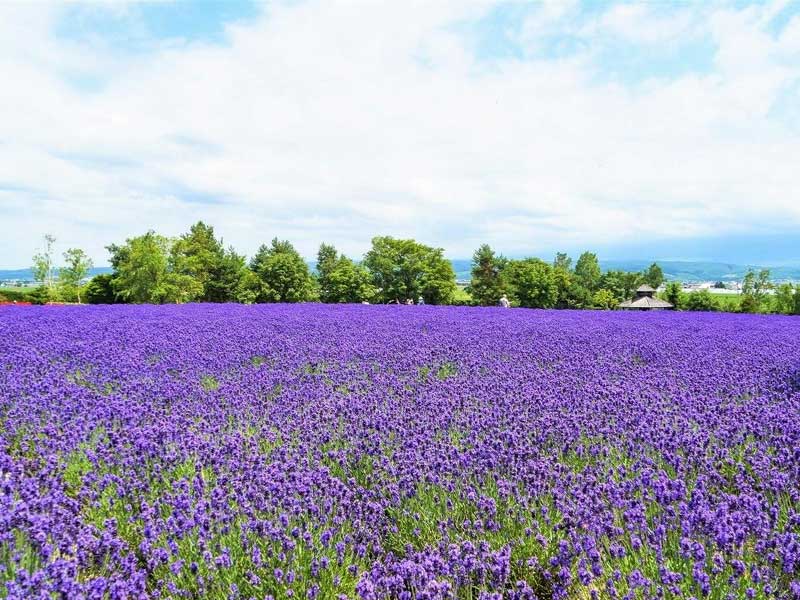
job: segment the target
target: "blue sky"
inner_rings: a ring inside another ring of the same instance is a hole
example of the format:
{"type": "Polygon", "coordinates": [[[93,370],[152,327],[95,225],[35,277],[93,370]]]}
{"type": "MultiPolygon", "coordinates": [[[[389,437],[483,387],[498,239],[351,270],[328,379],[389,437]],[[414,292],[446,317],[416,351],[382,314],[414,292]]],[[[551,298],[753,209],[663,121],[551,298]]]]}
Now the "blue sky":
{"type": "Polygon", "coordinates": [[[309,257],[324,240],[357,257],[367,249],[371,235],[409,236],[443,247],[451,257],[465,257],[485,241],[507,255],[550,255],[557,250],[597,249],[605,258],[693,259],[776,264],[800,260],[800,2],[630,3],[554,1],[536,3],[450,0],[397,2],[354,1],[163,2],[2,3],[0,13],[0,77],[15,84],[0,99],[0,269],[26,266],[44,232],[56,235],[59,247],[82,246],[102,265],[108,261],[104,246],[150,229],[177,236],[198,218],[213,224],[226,241],[247,254],[275,235],[291,240],[309,257]]]}

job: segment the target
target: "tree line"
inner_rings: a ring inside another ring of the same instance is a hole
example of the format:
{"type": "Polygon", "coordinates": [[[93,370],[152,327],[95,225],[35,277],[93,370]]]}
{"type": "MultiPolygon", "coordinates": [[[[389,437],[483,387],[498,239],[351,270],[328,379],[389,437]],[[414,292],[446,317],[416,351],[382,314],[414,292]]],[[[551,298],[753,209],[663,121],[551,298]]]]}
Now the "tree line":
{"type": "MultiPolygon", "coordinates": [[[[499,255],[487,244],[481,245],[473,254],[470,284],[462,291],[457,287],[455,273],[442,248],[434,248],[412,240],[385,236],[372,238],[371,249],[357,262],[326,243],[320,244],[314,273],[289,241],[275,238],[268,244],[262,244],[249,261],[215,235],[214,228],[200,221],[175,239],[151,231],[107,247],[113,273],[94,276],[87,284],[82,284],[93,264],[83,251],[73,247],[63,253],[64,265],[55,269],[52,235],[45,236],[43,250],[34,257],[34,276],[41,285],[34,293],[34,301],[90,302],[100,304],[214,302],[258,303],[285,302],[459,304],[496,307],[504,296],[512,306],[535,308],[598,309],[612,310],[631,297],[642,283],[658,289],[664,282],[664,273],[656,262],[640,273],[617,270],[602,271],[596,253],[584,252],[574,261],[565,253],[558,253],[552,263],[533,257],[513,259],[499,255]]],[[[744,312],[776,312],[800,315],[800,286],[771,284],[769,270],[749,271],[733,304],[706,290],[684,293],[680,282],[670,281],[660,295],[681,310],[734,310],[744,312]]]]}

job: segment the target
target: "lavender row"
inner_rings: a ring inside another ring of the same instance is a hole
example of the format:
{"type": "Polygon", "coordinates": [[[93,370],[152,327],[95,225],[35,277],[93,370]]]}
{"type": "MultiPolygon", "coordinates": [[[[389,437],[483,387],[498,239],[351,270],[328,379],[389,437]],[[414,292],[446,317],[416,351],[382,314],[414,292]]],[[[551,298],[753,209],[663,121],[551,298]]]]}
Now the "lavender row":
{"type": "Polygon", "coordinates": [[[182,306],[46,307],[0,311],[0,596],[91,598],[541,598],[799,598],[800,582],[800,321],[791,318],[723,314],[647,314],[387,306],[188,305],[182,306]]]}

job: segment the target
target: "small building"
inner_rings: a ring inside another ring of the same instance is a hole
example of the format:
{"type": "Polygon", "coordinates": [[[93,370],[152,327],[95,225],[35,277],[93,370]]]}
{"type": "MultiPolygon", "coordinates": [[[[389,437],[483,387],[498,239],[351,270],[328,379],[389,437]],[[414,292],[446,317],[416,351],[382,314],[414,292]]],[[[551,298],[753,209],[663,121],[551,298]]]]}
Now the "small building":
{"type": "Polygon", "coordinates": [[[650,286],[645,284],[640,286],[636,291],[636,296],[632,299],[621,303],[618,308],[633,310],[659,310],[672,309],[673,305],[670,303],[653,296],[656,290],[650,286]]]}

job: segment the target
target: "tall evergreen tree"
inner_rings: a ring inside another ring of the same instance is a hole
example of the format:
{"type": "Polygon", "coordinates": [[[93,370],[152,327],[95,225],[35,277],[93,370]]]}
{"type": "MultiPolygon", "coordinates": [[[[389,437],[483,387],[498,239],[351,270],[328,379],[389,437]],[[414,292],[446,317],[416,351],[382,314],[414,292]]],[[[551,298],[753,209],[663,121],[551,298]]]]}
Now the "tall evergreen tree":
{"type": "Polygon", "coordinates": [[[237,254],[232,248],[224,249],[222,240],[215,237],[213,228],[199,220],[172,245],[170,256],[171,268],[174,273],[194,278],[202,287],[203,291],[197,300],[205,302],[235,302],[245,266],[244,257],[237,254]]]}
{"type": "Polygon", "coordinates": [[[497,256],[488,244],[482,244],[474,253],[472,258],[471,281],[467,290],[477,304],[484,306],[497,306],[500,299],[507,290],[503,274],[503,270],[507,261],[501,256],[497,256]]]}
{"type": "Polygon", "coordinates": [[[664,276],[663,271],[659,265],[654,262],[642,273],[642,280],[648,285],[656,289],[664,282],[664,276]]]}

